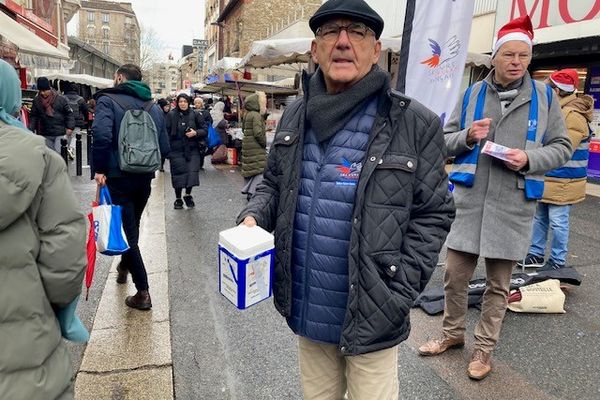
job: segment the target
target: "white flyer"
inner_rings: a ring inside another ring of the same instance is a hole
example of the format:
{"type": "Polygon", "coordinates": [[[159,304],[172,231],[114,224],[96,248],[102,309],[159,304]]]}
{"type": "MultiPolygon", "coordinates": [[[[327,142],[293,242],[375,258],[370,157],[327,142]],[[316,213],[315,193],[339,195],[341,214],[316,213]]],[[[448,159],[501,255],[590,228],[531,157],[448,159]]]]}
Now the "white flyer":
{"type": "Polygon", "coordinates": [[[506,155],[507,151],[511,148],[501,145],[497,144],[491,141],[487,141],[483,147],[481,151],[483,153],[491,156],[505,161],[509,161],[506,155]]]}

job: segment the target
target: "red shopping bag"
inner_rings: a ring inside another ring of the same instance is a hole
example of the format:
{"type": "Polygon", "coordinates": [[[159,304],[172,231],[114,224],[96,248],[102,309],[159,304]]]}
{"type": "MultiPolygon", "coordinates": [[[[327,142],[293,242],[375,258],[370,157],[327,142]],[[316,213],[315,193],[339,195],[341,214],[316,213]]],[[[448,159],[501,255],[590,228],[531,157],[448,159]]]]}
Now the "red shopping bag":
{"type": "Polygon", "coordinates": [[[92,283],[95,267],[96,259],[96,247],[95,232],[93,216],[91,212],[88,214],[88,218],[90,225],[89,232],[87,242],[87,265],[85,277],[86,293],[86,302],[88,299],[89,290],[92,283]]]}

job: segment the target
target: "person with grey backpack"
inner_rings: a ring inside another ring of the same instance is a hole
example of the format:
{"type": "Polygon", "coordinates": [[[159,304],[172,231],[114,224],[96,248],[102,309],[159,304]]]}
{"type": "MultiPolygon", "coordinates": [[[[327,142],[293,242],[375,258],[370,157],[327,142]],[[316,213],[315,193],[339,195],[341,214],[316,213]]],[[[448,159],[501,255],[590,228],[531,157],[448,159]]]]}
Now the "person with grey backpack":
{"type": "Polygon", "coordinates": [[[161,155],[167,158],[170,151],[162,109],[152,101],[150,88],[143,82],[140,68],[132,64],[125,64],[115,72],[115,87],[97,92],[94,96],[96,103],[96,112],[93,126],[93,148],[92,152],[94,177],[99,186],[107,185],[114,204],[121,206],[123,227],[130,247],[121,257],[118,267],[117,283],[126,284],[129,272],[138,291],[134,296],[128,296],[125,301],[129,307],[141,310],[149,310],[152,306],[149,290],[147,275],[138,244],[140,219],[151,192],[151,181],[160,167],[161,155]]]}

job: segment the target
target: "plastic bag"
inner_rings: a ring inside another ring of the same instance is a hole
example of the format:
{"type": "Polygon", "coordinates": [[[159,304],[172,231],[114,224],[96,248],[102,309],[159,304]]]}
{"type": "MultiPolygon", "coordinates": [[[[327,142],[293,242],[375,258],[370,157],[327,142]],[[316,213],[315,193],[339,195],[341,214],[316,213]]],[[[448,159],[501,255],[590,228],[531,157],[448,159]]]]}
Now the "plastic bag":
{"type": "Polygon", "coordinates": [[[94,224],[95,236],[97,250],[102,254],[109,255],[119,255],[129,250],[129,246],[127,240],[122,224],[121,213],[121,207],[117,205],[113,205],[108,189],[105,185],[100,188],[99,201],[99,205],[92,208],[94,224]]]}

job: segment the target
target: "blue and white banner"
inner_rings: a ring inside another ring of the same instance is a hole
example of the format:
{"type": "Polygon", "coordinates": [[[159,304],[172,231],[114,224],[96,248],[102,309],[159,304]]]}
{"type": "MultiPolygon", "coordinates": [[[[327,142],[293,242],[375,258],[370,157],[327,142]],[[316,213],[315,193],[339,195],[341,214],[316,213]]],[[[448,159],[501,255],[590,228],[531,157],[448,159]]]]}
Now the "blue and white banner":
{"type": "Polygon", "coordinates": [[[459,95],[467,53],[475,0],[408,0],[407,5],[399,72],[398,89],[421,102],[440,116],[443,123],[447,120],[455,105],[459,95]]]}

